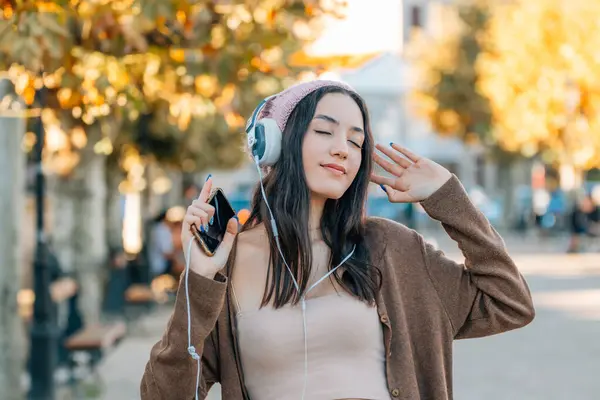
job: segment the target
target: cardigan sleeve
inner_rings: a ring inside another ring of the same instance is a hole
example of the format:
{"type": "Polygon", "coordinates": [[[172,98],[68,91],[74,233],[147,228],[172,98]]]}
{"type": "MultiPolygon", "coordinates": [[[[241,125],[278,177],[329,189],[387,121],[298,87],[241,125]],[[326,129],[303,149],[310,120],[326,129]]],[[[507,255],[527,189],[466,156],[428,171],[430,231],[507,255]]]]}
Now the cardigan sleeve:
{"type": "Polygon", "coordinates": [[[441,300],[452,325],[456,339],[488,336],[525,326],[533,320],[535,312],[529,288],[524,278],[508,253],[503,240],[480,211],[473,205],[459,180],[454,176],[421,204],[430,217],[440,222],[447,233],[457,243],[465,258],[465,264],[460,264],[446,257],[443,253],[424,241],[422,237],[416,233],[429,276],[441,300]]]}
{"type": "MultiPolygon", "coordinates": [[[[141,400],[157,400],[176,399],[189,400],[194,399],[197,373],[197,361],[193,359],[188,351],[187,320],[187,307],[185,295],[185,277],[182,273],[173,313],[162,337],[152,348],[150,354],[140,386],[141,400]]],[[[204,399],[213,384],[219,381],[219,362],[216,349],[215,338],[213,331],[225,300],[227,278],[218,272],[214,280],[206,278],[190,271],[189,284],[191,319],[193,344],[197,354],[201,355],[201,377],[198,393],[199,399],[204,399]]]]}

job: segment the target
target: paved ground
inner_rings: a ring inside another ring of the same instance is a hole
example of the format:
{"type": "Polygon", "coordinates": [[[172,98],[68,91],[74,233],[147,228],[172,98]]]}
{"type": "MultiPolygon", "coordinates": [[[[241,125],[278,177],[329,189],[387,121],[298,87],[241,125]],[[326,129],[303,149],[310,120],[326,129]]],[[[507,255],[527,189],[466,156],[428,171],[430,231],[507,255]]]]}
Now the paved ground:
{"type": "MultiPolygon", "coordinates": [[[[459,341],[455,343],[455,398],[459,400],[594,400],[600,397],[600,255],[566,255],[562,253],[566,246],[563,238],[541,243],[535,239],[511,238],[507,243],[531,286],[537,310],[536,320],[529,326],[521,330],[483,339],[459,341]]],[[[115,352],[108,357],[102,368],[102,374],[107,385],[103,400],[128,400],[139,399],[138,386],[150,348],[159,337],[168,317],[168,309],[149,316],[143,322],[144,331],[125,340],[115,352]]],[[[438,239],[442,248],[454,253],[452,246],[445,239],[438,239]]],[[[209,399],[216,400],[220,398],[217,387],[209,399]]]]}

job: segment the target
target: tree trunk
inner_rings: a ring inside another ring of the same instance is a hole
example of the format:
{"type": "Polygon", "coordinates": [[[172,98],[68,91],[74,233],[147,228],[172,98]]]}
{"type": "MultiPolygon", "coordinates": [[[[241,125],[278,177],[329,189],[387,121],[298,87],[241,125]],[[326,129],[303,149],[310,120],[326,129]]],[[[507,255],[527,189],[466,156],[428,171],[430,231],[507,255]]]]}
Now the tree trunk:
{"type": "MultiPolygon", "coordinates": [[[[0,117],[0,185],[0,322],[0,387],[2,391],[2,399],[15,400],[24,398],[19,384],[24,368],[24,335],[23,322],[18,312],[17,295],[21,286],[22,256],[21,237],[22,217],[25,201],[25,193],[24,180],[26,166],[24,152],[20,149],[25,129],[25,121],[21,118],[0,117]]],[[[0,98],[4,97],[3,88],[0,87],[0,98]]]]}
{"type": "Polygon", "coordinates": [[[122,247],[122,232],[123,198],[119,190],[119,185],[123,178],[123,174],[117,165],[109,163],[107,166],[107,175],[106,179],[107,185],[107,195],[106,199],[107,209],[107,224],[106,228],[108,244],[110,248],[115,249],[122,247]]]}
{"type": "Polygon", "coordinates": [[[52,176],[48,176],[48,198],[51,205],[50,219],[48,223],[52,230],[51,240],[52,242],[52,249],[58,260],[62,271],[66,273],[73,273],[74,269],[73,256],[72,235],[74,221],[73,220],[74,212],[73,214],[74,200],[72,192],[75,185],[67,178],[52,176]]]}
{"type": "Polygon", "coordinates": [[[103,286],[107,263],[106,219],[106,156],[97,154],[92,149],[101,137],[100,126],[95,125],[87,128],[88,144],[81,152],[80,162],[69,177],[56,177],[52,185],[53,209],[53,238],[54,248],[64,271],[74,272],[79,284],[79,306],[86,324],[92,324],[100,320],[103,286]]]}
{"type": "Polygon", "coordinates": [[[77,183],[74,200],[73,253],[73,259],[81,290],[80,305],[86,324],[91,324],[99,321],[102,298],[102,289],[107,266],[106,213],[106,181],[105,176],[106,156],[94,153],[93,146],[101,137],[99,125],[88,128],[88,145],[84,150],[74,178],[77,183]]]}

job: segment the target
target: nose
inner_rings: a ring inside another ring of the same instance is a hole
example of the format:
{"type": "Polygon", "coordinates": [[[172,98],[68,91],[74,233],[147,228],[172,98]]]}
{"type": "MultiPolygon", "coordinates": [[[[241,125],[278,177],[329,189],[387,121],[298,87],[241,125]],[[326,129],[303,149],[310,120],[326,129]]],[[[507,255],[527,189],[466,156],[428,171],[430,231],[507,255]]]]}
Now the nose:
{"type": "Polygon", "coordinates": [[[346,136],[342,134],[334,135],[334,139],[331,146],[330,153],[333,157],[338,157],[344,160],[347,159],[349,150],[346,136]]]}

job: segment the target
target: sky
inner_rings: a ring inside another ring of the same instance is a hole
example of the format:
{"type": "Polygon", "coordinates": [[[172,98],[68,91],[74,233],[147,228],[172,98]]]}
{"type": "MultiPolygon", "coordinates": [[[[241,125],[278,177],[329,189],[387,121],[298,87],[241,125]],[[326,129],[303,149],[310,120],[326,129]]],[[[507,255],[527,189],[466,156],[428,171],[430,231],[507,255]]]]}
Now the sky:
{"type": "Polygon", "coordinates": [[[332,20],[326,27],[322,37],[315,42],[309,50],[310,54],[315,55],[358,54],[398,49],[401,36],[400,32],[402,15],[401,10],[402,1],[398,0],[347,0],[348,5],[346,11],[347,17],[343,20],[332,20]]]}

